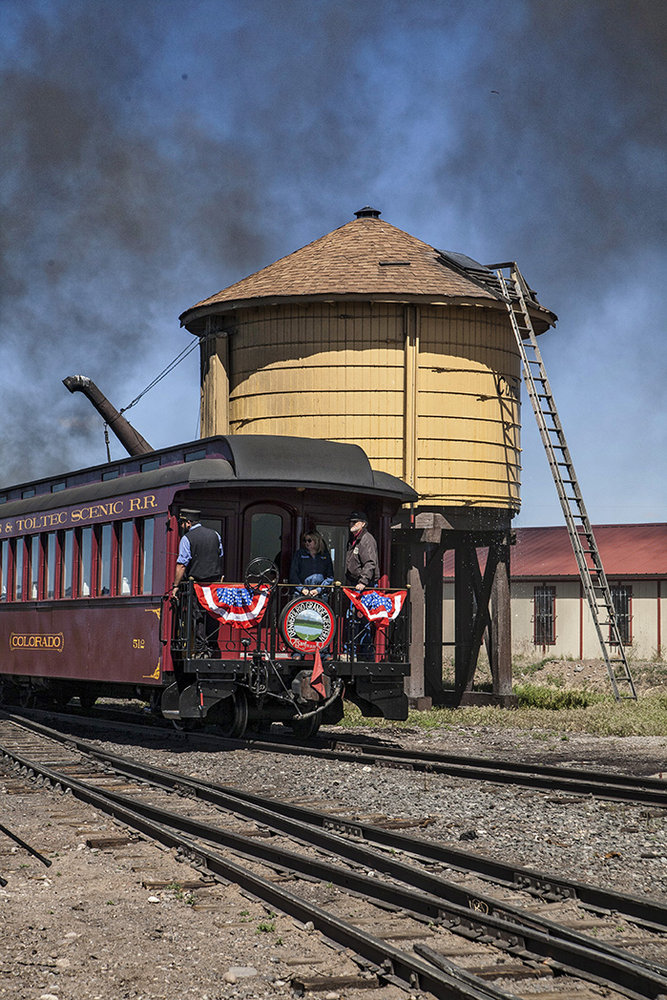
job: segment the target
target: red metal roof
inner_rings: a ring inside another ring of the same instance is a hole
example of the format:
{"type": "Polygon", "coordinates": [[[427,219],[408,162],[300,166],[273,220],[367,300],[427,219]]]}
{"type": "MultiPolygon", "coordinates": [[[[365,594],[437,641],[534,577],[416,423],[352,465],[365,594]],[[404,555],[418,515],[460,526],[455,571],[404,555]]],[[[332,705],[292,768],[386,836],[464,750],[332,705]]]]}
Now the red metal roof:
{"type": "MultiPolygon", "coordinates": [[[[622,577],[667,577],[667,523],[600,525],[592,527],[607,577],[611,579],[622,577]]],[[[567,529],[563,526],[515,528],[516,543],[511,550],[511,579],[564,577],[577,578],[578,572],[567,529]]],[[[454,579],[454,553],[447,551],[444,564],[444,577],[454,579]]]]}

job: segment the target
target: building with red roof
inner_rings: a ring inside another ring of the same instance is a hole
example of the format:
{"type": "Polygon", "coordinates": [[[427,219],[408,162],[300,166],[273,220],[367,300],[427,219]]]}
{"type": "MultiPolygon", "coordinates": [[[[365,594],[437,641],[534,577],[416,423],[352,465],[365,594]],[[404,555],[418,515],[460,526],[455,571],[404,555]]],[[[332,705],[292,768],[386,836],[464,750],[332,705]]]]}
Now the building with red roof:
{"type": "MultiPolygon", "coordinates": [[[[563,526],[515,528],[515,543],[511,549],[512,654],[590,659],[600,657],[600,647],[581,584],[567,528],[563,526]]],[[[635,659],[654,659],[664,656],[663,626],[667,618],[667,523],[598,526],[593,529],[614,602],[625,646],[635,659]]],[[[454,553],[448,552],[444,560],[445,600],[445,642],[453,639],[454,553]]]]}

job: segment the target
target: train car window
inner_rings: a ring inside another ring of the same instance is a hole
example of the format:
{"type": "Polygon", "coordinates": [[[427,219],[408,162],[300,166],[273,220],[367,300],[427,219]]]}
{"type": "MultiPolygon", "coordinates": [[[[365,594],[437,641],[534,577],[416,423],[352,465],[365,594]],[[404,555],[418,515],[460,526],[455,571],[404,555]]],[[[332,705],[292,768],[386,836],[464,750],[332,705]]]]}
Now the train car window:
{"type": "Polygon", "coordinates": [[[111,524],[104,524],[101,529],[99,547],[99,564],[98,593],[101,595],[108,595],[111,593],[112,567],[112,541],[113,533],[111,524]]]}
{"type": "Polygon", "coordinates": [[[62,552],[62,573],[61,596],[65,598],[71,598],[73,595],[72,591],[73,573],[73,559],[74,537],[73,529],[68,529],[64,533],[62,552]]]}
{"type": "Polygon", "coordinates": [[[18,538],[15,543],[14,558],[14,598],[17,602],[23,599],[23,578],[24,556],[25,543],[23,538],[18,538]]]}
{"type": "Polygon", "coordinates": [[[0,543],[0,601],[7,602],[7,587],[9,568],[9,539],[3,539],[0,543]]]}
{"type": "Polygon", "coordinates": [[[57,537],[56,533],[49,533],[46,538],[45,554],[46,564],[45,578],[46,590],[46,599],[55,599],[56,564],[57,554],[57,537]]]}
{"type": "Polygon", "coordinates": [[[23,489],[22,494],[21,493],[22,498],[30,498],[35,496],[35,489],[33,488],[28,488],[24,490],[23,489]]]}
{"type": "Polygon", "coordinates": [[[108,470],[102,473],[102,481],[106,481],[114,479],[119,477],[119,469],[114,469],[112,470],[108,470]]]}
{"type": "Polygon", "coordinates": [[[159,459],[154,459],[141,463],[140,468],[141,472],[151,471],[160,468],[160,463],[159,459]]]}
{"type": "Polygon", "coordinates": [[[33,600],[37,600],[39,596],[40,562],[40,535],[34,535],[29,541],[29,557],[30,561],[29,576],[29,599],[33,600]]]}
{"type": "Polygon", "coordinates": [[[130,595],[132,591],[133,567],[133,546],[135,534],[135,526],[134,521],[123,521],[120,526],[119,553],[119,593],[123,595],[130,595]]]}
{"type": "Polygon", "coordinates": [[[66,481],[59,481],[51,485],[51,492],[54,493],[59,492],[66,489],[67,485],[66,481]]]}
{"type": "Polygon", "coordinates": [[[154,526],[155,522],[153,518],[147,518],[143,520],[140,532],[142,550],[140,550],[138,591],[140,593],[153,593],[153,557],[154,535],[154,526]]]}
{"type": "Polygon", "coordinates": [[[197,450],[185,453],[185,462],[190,462],[206,458],[206,449],[199,449],[197,450]]]}
{"type": "Polygon", "coordinates": [[[341,581],[345,579],[345,566],[347,545],[349,536],[349,528],[338,525],[318,524],[316,526],[317,530],[322,536],[329,550],[334,568],[334,573],[335,579],[341,581]]]}
{"type": "Polygon", "coordinates": [[[79,540],[79,595],[83,597],[87,597],[91,595],[92,576],[92,540],[93,530],[90,525],[81,529],[79,540]]]}
{"type": "Polygon", "coordinates": [[[277,514],[261,512],[253,514],[251,520],[250,549],[249,560],[262,556],[274,562],[280,567],[282,548],[282,534],[283,520],[281,516],[277,514]]]}
{"type": "Polygon", "coordinates": [[[0,504],[6,503],[7,501],[7,495],[5,494],[0,494],[0,504]]]}

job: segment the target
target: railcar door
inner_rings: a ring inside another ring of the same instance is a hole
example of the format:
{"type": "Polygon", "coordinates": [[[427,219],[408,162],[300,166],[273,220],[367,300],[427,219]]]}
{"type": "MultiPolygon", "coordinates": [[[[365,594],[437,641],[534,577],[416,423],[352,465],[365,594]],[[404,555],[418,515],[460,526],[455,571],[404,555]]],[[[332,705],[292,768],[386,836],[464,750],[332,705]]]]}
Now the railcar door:
{"type": "Polygon", "coordinates": [[[257,503],[246,508],[243,517],[242,573],[253,558],[263,557],[274,562],[279,571],[281,580],[287,580],[292,555],[295,548],[294,525],[294,517],[291,511],[279,504],[257,503]]]}

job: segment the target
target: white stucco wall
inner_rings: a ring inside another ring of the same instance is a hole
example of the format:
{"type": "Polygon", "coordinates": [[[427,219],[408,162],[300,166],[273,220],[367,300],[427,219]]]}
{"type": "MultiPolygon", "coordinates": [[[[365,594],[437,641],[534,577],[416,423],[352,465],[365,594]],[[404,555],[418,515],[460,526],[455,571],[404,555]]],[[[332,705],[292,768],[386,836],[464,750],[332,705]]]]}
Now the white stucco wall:
{"type": "MultiPolygon", "coordinates": [[[[512,655],[538,659],[542,657],[597,659],[602,654],[587,601],[580,596],[580,581],[557,581],[538,579],[530,581],[511,581],[512,634],[512,655]],[[556,643],[545,646],[535,646],[534,641],[534,587],[543,584],[556,587],[556,643]]],[[[659,643],[663,659],[667,654],[667,581],[643,580],[623,580],[623,584],[632,586],[632,642],[627,651],[631,659],[652,660],[657,659],[659,643]]],[[[454,583],[446,580],[443,590],[443,638],[445,642],[454,642],[454,583]]],[[[453,657],[453,646],[444,646],[444,658],[453,657]]],[[[610,586],[619,583],[614,579],[609,579],[610,586]]],[[[608,640],[608,629],[603,634],[608,640]]]]}

